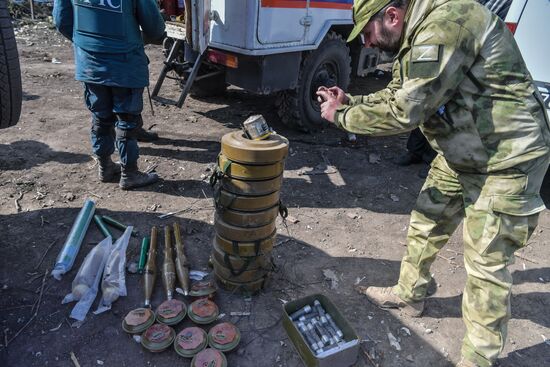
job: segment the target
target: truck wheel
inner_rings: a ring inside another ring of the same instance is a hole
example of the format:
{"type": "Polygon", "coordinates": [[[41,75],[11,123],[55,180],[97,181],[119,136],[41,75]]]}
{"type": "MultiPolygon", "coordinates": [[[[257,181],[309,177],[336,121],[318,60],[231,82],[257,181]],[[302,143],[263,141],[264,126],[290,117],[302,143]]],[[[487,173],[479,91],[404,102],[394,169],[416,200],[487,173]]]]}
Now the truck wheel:
{"type": "Polygon", "coordinates": [[[21,113],[22,95],[22,89],[19,58],[11,18],[8,10],[6,0],[0,0],[0,128],[6,128],[15,125],[18,121],[21,113]]]}
{"type": "Polygon", "coordinates": [[[316,91],[321,86],[338,86],[343,89],[347,89],[350,81],[351,65],[350,51],[346,43],[338,33],[330,32],[325,38],[317,49],[304,56],[298,81],[298,85],[296,89],[285,91],[278,96],[277,103],[279,116],[285,125],[307,132],[322,127],[326,122],[320,115],[320,105],[317,101],[316,91]]]}

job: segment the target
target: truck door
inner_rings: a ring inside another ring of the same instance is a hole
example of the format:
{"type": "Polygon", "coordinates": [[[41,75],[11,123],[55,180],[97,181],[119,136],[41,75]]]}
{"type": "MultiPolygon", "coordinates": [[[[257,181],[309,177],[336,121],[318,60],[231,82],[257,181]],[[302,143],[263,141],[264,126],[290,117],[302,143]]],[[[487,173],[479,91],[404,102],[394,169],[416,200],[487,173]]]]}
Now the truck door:
{"type": "Polygon", "coordinates": [[[193,49],[201,54],[206,50],[210,36],[210,29],[211,15],[210,17],[211,1],[209,0],[193,0],[193,12],[192,16],[193,32],[193,49]]]}
{"type": "Polygon", "coordinates": [[[288,43],[304,42],[306,32],[306,28],[309,24],[307,17],[308,14],[309,0],[259,0],[258,17],[258,26],[257,31],[258,41],[263,44],[288,43]]]}

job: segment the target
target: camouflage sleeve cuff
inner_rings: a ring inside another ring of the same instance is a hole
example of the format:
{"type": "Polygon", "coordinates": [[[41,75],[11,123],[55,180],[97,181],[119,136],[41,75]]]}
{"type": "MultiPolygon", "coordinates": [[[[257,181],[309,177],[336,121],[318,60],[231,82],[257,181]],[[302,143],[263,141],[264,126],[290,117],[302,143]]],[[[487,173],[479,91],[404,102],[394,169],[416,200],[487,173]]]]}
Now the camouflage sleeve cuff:
{"type": "Polygon", "coordinates": [[[345,130],[343,126],[344,126],[344,122],[345,116],[344,111],[349,107],[351,107],[348,105],[342,105],[336,109],[334,117],[334,124],[335,124],[337,128],[345,130]]]}
{"type": "Polygon", "coordinates": [[[350,94],[346,94],[346,96],[348,99],[348,105],[352,106],[358,103],[361,103],[362,99],[362,96],[354,96],[350,94]]]}

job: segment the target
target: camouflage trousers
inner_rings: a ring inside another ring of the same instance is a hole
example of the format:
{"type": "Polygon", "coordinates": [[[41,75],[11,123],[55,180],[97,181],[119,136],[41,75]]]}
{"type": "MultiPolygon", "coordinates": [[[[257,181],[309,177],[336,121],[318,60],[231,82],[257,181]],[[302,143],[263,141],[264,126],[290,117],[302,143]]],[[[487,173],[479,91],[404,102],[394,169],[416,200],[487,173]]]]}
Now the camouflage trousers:
{"type": "Polygon", "coordinates": [[[483,367],[491,366],[503,349],[506,337],[507,323],[510,317],[510,302],[512,278],[507,266],[514,262],[514,252],[524,246],[537,225],[538,215],[544,208],[539,192],[548,164],[548,158],[533,160],[513,171],[490,175],[457,173],[449,167],[442,156],[438,156],[434,161],[411,216],[407,239],[408,245],[407,252],[402,261],[399,281],[394,290],[405,301],[419,301],[425,297],[428,284],[431,280],[430,267],[438,253],[463,219],[464,260],[467,278],[462,300],[462,314],[466,329],[462,350],[463,357],[483,367]]]}

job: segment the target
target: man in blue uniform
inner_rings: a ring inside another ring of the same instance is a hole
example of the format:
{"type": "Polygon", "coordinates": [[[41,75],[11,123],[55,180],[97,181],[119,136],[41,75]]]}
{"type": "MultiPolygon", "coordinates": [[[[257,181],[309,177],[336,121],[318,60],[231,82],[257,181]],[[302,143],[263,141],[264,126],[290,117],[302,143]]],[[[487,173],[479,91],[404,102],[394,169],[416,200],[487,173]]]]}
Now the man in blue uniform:
{"type": "Polygon", "coordinates": [[[55,26],[64,36],[73,42],[76,67],[75,78],[84,83],[85,102],[92,115],[91,139],[93,152],[99,161],[99,179],[103,182],[110,182],[116,180],[120,174],[119,187],[126,190],[151,184],[158,180],[157,174],[140,172],[137,164],[139,153],[137,138],[143,123],[141,116],[143,105],[142,95],[144,87],[149,84],[148,60],[145,54],[140,27],[147,38],[158,39],[164,35],[164,21],[154,0],[55,0],[53,14],[55,26]],[[120,156],[120,165],[113,162],[110,156],[114,153],[115,143],[120,156]]]}

